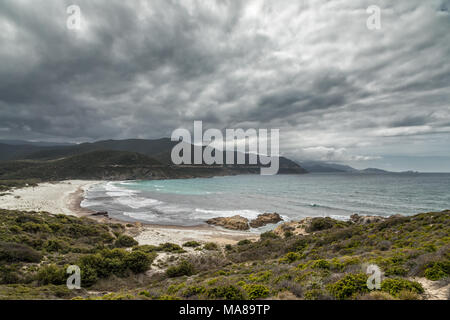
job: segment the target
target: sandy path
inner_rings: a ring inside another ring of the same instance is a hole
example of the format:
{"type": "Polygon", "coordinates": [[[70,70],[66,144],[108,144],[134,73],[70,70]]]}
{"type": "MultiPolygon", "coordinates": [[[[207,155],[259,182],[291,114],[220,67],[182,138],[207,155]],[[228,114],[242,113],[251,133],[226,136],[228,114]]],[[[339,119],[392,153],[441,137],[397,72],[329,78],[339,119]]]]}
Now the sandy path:
{"type": "Polygon", "coordinates": [[[443,283],[439,281],[432,281],[425,278],[413,278],[412,280],[416,281],[420,283],[424,289],[425,293],[424,294],[427,300],[447,300],[450,295],[450,284],[448,283],[443,283]]]}

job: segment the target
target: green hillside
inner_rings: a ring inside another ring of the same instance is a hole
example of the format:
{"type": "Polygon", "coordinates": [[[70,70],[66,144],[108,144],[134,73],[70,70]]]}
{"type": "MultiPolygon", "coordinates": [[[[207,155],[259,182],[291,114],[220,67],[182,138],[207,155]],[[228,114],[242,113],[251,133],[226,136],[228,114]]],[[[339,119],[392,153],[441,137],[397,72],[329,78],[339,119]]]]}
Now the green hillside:
{"type": "Polygon", "coordinates": [[[120,140],[109,140],[65,146],[47,146],[25,145],[16,145],[0,144],[0,160],[22,160],[26,159],[33,160],[46,160],[62,158],[96,151],[123,151],[140,153],[144,155],[151,156],[165,152],[169,152],[176,143],[167,138],[153,140],[136,139],[120,140]]]}
{"type": "MultiPolygon", "coordinates": [[[[73,145],[52,146],[32,145],[14,145],[0,144],[0,180],[23,179],[39,179],[44,181],[53,180],[78,179],[95,179],[116,180],[139,179],[188,178],[244,174],[259,174],[261,165],[249,165],[249,155],[245,153],[245,165],[188,165],[174,166],[171,160],[171,149],[179,142],[174,142],[167,138],[153,140],[134,139],[124,140],[109,140],[73,145]]],[[[279,157],[280,167],[279,174],[296,174],[307,173],[304,169],[294,162],[284,157],[279,157]]],[[[234,155],[235,163],[237,163],[237,151],[234,155]]],[[[193,155],[194,146],[191,146],[193,155]]]]}
{"type": "Polygon", "coordinates": [[[187,242],[182,246],[168,243],[157,246],[139,246],[129,235],[138,232],[134,224],[101,224],[89,219],[39,213],[0,210],[0,299],[68,299],[76,297],[95,299],[260,299],[268,298],[289,299],[427,299],[425,288],[415,279],[426,279],[435,283],[448,284],[450,273],[450,211],[425,213],[409,217],[392,217],[384,221],[365,224],[338,221],[328,218],[316,218],[311,221],[306,235],[285,234],[281,237],[271,232],[263,233],[258,241],[241,240],[238,244],[222,246],[212,243],[187,242]],[[383,272],[380,290],[370,292],[366,284],[368,276],[364,271],[368,264],[377,264],[383,272]],[[80,265],[82,276],[82,289],[70,291],[65,285],[67,265],[80,265]],[[152,273],[143,273],[152,267],[152,273]]]}
{"type": "Polygon", "coordinates": [[[95,151],[88,153],[74,156],[57,160],[41,161],[31,160],[0,162],[0,180],[21,179],[62,180],[71,179],[119,179],[123,177],[130,179],[134,176],[145,177],[146,175],[151,176],[151,168],[161,167],[161,163],[156,160],[140,154],[120,151],[95,151]]]}

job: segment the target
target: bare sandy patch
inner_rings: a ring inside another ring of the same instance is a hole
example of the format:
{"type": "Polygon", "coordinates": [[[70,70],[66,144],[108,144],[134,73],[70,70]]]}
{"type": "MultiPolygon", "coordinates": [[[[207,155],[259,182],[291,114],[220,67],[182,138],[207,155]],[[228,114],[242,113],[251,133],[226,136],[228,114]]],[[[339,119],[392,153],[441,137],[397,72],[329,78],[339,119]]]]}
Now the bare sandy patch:
{"type": "Polygon", "coordinates": [[[92,213],[88,210],[81,208],[79,204],[85,191],[93,185],[101,181],[67,180],[68,181],[42,183],[37,186],[10,190],[8,195],[0,197],[0,208],[11,210],[34,211],[38,212],[43,211],[55,214],[62,214],[78,216],[83,216],[92,213]]]}
{"type": "Polygon", "coordinates": [[[144,225],[135,239],[140,245],[144,245],[148,244],[153,245],[158,245],[164,243],[169,242],[181,245],[187,241],[214,242],[220,245],[233,244],[241,240],[246,239],[254,240],[259,239],[259,235],[251,232],[243,232],[220,229],[206,225],[190,227],[168,226],[144,225]]]}
{"type": "Polygon", "coordinates": [[[448,300],[448,298],[450,294],[450,283],[446,283],[442,281],[432,281],[425,278],[413,278],[412,280],[420,283],[424,289],[424,295],[427,300],[448,300]]]}

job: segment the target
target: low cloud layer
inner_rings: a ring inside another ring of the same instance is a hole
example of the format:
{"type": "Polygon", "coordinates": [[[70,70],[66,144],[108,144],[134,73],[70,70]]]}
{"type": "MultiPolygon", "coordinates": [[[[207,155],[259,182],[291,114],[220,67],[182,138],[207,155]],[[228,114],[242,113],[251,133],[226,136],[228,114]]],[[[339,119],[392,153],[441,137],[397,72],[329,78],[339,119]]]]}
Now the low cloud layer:
{"type": "MultiPolygon", "coordinates": [[[[450,1],[431,1],[411,0],[391,1],[335,0],[211,1],[183,0],[120,1],[2,0],[0,7],[0,138],[64,141],[79,141],[117,138],[157,138],[170,135],[175,128],[192,126],[194,120],[203,120],[205,127],[224,128],[280,128],[281,152],[294,158],[344,162],[361,167],[371,164],[389,166],[388,159],[395,157],[421,157],[426,168],[427,156],[450,160],[450,1]],[[67,6],[77,4],[82,10],[82,29],[77,31],[66,29],[67,6]],[[366,24],[370,4],[381,7],[381,30],[369,31],[366,24]]],[[[429,161],[428,171],[450,170],[443,160],[440,167],[429,161]]],[[[393,169],[415,169],[400,164],[396,164],[393,169]]]]}

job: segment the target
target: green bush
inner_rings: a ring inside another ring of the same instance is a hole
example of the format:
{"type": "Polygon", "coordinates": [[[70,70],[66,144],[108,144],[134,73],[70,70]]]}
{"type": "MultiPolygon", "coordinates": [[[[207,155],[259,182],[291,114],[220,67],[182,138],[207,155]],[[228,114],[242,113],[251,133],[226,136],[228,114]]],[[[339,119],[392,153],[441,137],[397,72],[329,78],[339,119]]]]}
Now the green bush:
{"type": "Polygon", "coordinates": [[[118,248],[127,248],[132,247],[139,244],[138,243],[138,242],[131,237],[126,235],[122,235],[122,234],[118,236],[114,243],[114,246],[118,248]]]}
{"type": "Polygon", "coordinates": [[[252,300],[263,298],[267,297],[268,296],[270,292],[269,288],[263,285],[259,284],[250,284],[243,286],[246,291],[249,299],[252,300]]]}
{"type": "Polygon", "coordinates": [[[214,299],[231,300],[243,300],[244,296],[240,289],[232,285],[228,285],[224,286],[220,286],[208,289],[207,292],[207,296],[210,298],[214,299]]]}
{"type": "Polygon", "coordinates": [[[195,286],[189,286],[182,292],[182,296],[188,298],[194,296],[198,296],[206,292],[206,290],[204,287],[200,286],[199,287],[195,286]]]}
{"type": "Polygon", "coordinates": [[[241,240],[236,244],[240,246],[251,244],[252,242],[250,240],[246,239],[242,240],[241,240]]]}
{"type": "Polygon", "coordinates": [[[35,233],[41,232],[46,233],[52,232],[51,231],[51,230],[47,224],[43,223],[42,223],[27,222],[22,225],[22,229],[28,232],[35,233]]]}
{"type": "Polygon", "coordinates": [[[50,252],[68,251],[68,245],[64,241],[58,240],[49,240],[45,242],[44,246],[47,251],[50,252]]]}
{"type": "Polygon", "coordinates": [[[313,218],[310,224],[306,229],[306,231],[310,233],[312,232],[324,230],[332,228],[334,225],[334,220],[328,217],[324,218],[313,218]]]}
{"type": "Polygon", "coordinates": [[[176,244],[170,243],[164,243],[159,246],[157,250],[160,251],[168,252],[173,253],[182,253],[186,252],[182,247],[176,244]]]}
{"type": "Polygon", "coordinates": [[[178,297],[169,295],[163,295],[159,297],[158,300],[181,300],[178,297]]]}
{"type": "Polygon", "coordinates": [[[99,278],[106,278],[111,275],[115,275],[121,277],[127,276],[128,272],[136,273],[140,273],[148,270],[155,256],[139,250],[130,252],[124,251],[126,250],[115,248],[117,249],[105,249],[95,254],[84,255],[79,260],[78,265],[80,266],[82,275],[82,281],[86,281],[86,285],[92,285],[99,278]]]}
{"type": "Polygon", "coordinates": [[[250,281],[257,282],[263,282],[267,281],[271,278],[273,274],[272,271],[268,270],[269,271],[261,271],[255,274],[255,273],[250,274],[248,278],[249,278],[250,281]]]}
{"type": "Polygon", "coordinates": [[[329,261],[323,259],[319,259],[314,261],[311,266],[312,269],[325,269],[329,270],[331,266],[330,262],[327,262],[329,261]]]}
{"type": "Polygon", "coordinates": [[[344,263],[343,263],[336,258],[332,258],[330,262],[330,267],[331,269],[336,271],[340,271],[344,270],[345,266],[344,263]]]}
{"type": "Polygon", "coordinates": [[[95,273],[98,269],[101,273],[97,275],[100,277],[107,277],[111,273],[106,270],[102,270],[102,269],[104,265],[104,259],[100,253],[96,253],[98,254],[91,254],[82,256],[78,261],[78,265],[80,266],[82,272],[82,274],[84,269],[90,269],[90,271],[95,271],[95,273]]]}
{"type": "Polygon", "coordinates": [[[284,237],[287,238],[294,236],[294,235],[295,234],[290,231],[285,231],[284,233],[284,237]]]}
{"type": "Polygon", "coordinates": [[[38,271],[37,275],[37,279],[40,285],[45,285],[51,284],[56,285],[61,285],[66,283],[68,275],[67,276],[64,268],[60,268],[55,265],[49,265],[44,267],[43,267],[38,271]]]}
{"type": "Polygon", "coordinates": [[[392,295],[392,296],[397,297],[401,291],[407,290],[416,293],[420,294],[424,292],[424,290],[420,283],[414,281],[410,281],[405,279],[393,278],[389,278],[384,280],[381,284],[381,290],[387,292],[392,295]]]}
{"type": "Polygon", "coordinates": [[[80,270],[81,274],[80,273],[81,282],[81,286],[84,287],[89,287],[96,283],[98,279],[98,276],[96,270],[90,266],[84,265],[85,266],[80,266],[80,270]]]}
{"type": "Polygon", "coordinates": [[[98,262],[99,264],[96,270],[99,277],[107,277],[113,274],[121,277],[126,276],[126,272],[127,268],[125,262],[125,257],[129,254],[126,250],[116,248],[111,250],[107,249],[100,251],[100,259],[98,262]]]}
{"type": "Polygon", "coordinates": [[[322,290],[318,289],[309,289],[311,290],[307,290],[304,295],[305,300],[319,300],[320,298],[323,294],[322,290]]]}
{"type": "Polygon", "coordinates": [[[145,297],[150,298],[151,296],[150,292],[146,290],[141,290],[143,291],[140,291],[138,295],[141,296],[145,297]]]}
{"type": "Polygon", "coordinates": [[[167,292],[169,294],[175,294],[185,287],[186,284],[183,282],[182,282],[178,284],[173,284],[168,287],[167,292]]]}
{"type": "Polygon", "coordinates": [[[9,268],[6,266],[0,266],[0,284],[15,284],[20,282],[21,280],[18,272],[13,269],[14,268],[9,268]]]}
{"type": "Polygon", "coordinates": [[[127,294],[116,293],[112,292],[113,293],[109,293],[101,297],[101,300],[114,300],[112,301],[119,300],[130,300],[134,299],[134,296],[127,294]]]}
{"type": "Polygon", "coordinates": [[[392,266],[388,268],[387,267],[385,274],[387,276],[393,276],[391,275],[398,276],[405,276],[408,274],[408,270],[406,268],[399,266],[392,266]]]}
{"type": "Polygon", "coordinates": [[[328,289],[332,295],[336,298],[341,300],[345,299],[354,298],[357,294],[369,292],[367,285],[367,275],[361,273],[359,274],[348,274],[340,280],[332,284],[328,285],[328,289]]]}
{"type": "Polygon", "coordinates": [[[182,245],[185,247],[195,247],[193,248],[198,247],[202,245],[198,242],[196,241],[189,241],[187,242],[186,242],[182,245]]]}
{"type": "Polygon", "coordinates": [[[171,277],[190,276],[194,274],[194,268],[191,263],[185,260],[184,259],[181,263],[176,266],[172,266],[167,269],[165,274],[169,277],[171,277]]]}
{"type": "Polygon", "coordinates": [[[429,264],[425,270],[424,272],[424,276],[428,279],[434,281],[436,281],[444,278],[449,276],[450,272],[450,262],[434,262],[430,264],[429,264]]]}
{"type": "Polygon", "coordinates": [[[424,244],[422,248],[426,251],[429,252],[435,252],[437,250],[436,246],[432,243],[426,243],[428,244],[424,244]]]}
{"type": "Polygon", "coordinates": [[[308,245],[308,243],[306,239],[299,239],[294,242],[287,248],[289,250],[287,251],[298,252],[303,252],[306,248],[308,245]]]}
{"type": "Polygon", "coordinates": [[[126,268],[130,270],[134,273],[141,273],[146,271],[149,269],[152,262],[156,255],[154,255],[150,256],[150,255],[140,251],[133,251],[126,256],[124,261],[126,268]]]}
{"type": "Polygon", "coordinates": [[[261,234],[260,233],[260,238],[263,239],[279,239],[280,237],[273,232],[269,231],[265,232],[261,234]]]}
{"type": "Polygon", "coordinates": [[[17,243],[0,242],[0,261],[13,262],[40,262],[42,257],[40,253],[26,245],[17,243]]]}
{"type": "Polygon", "coordinates": [[[155,252],[160,251],[160,247],[152,245],[142,245],[140,246],[134,246],[132,250],[134,251],[138,250],[147,253],[151,253],[155,252]]]}
{"type": "Polygon", "coordinates": [[[289,264],[301,259],[301,255],[299,253],[293,252],[288,252],[287,254],[278,261],[281,263],[287,263],[289,264]]]}
{"type": "Polygon", "coordinates": [[[20,226],[16,225],[14,225],[9,228],[9,230],[13,233],[17,233],[15,234],[22,232],[23,230],[20,226]]]}
{"type": "Polygon", "coordinates": [[[215,251],[213,250],[218,250],[218,245],[216,243],[210,242],[208,244],[207,242],[204,246],[204,249],[206,250],[215,251]]]}

